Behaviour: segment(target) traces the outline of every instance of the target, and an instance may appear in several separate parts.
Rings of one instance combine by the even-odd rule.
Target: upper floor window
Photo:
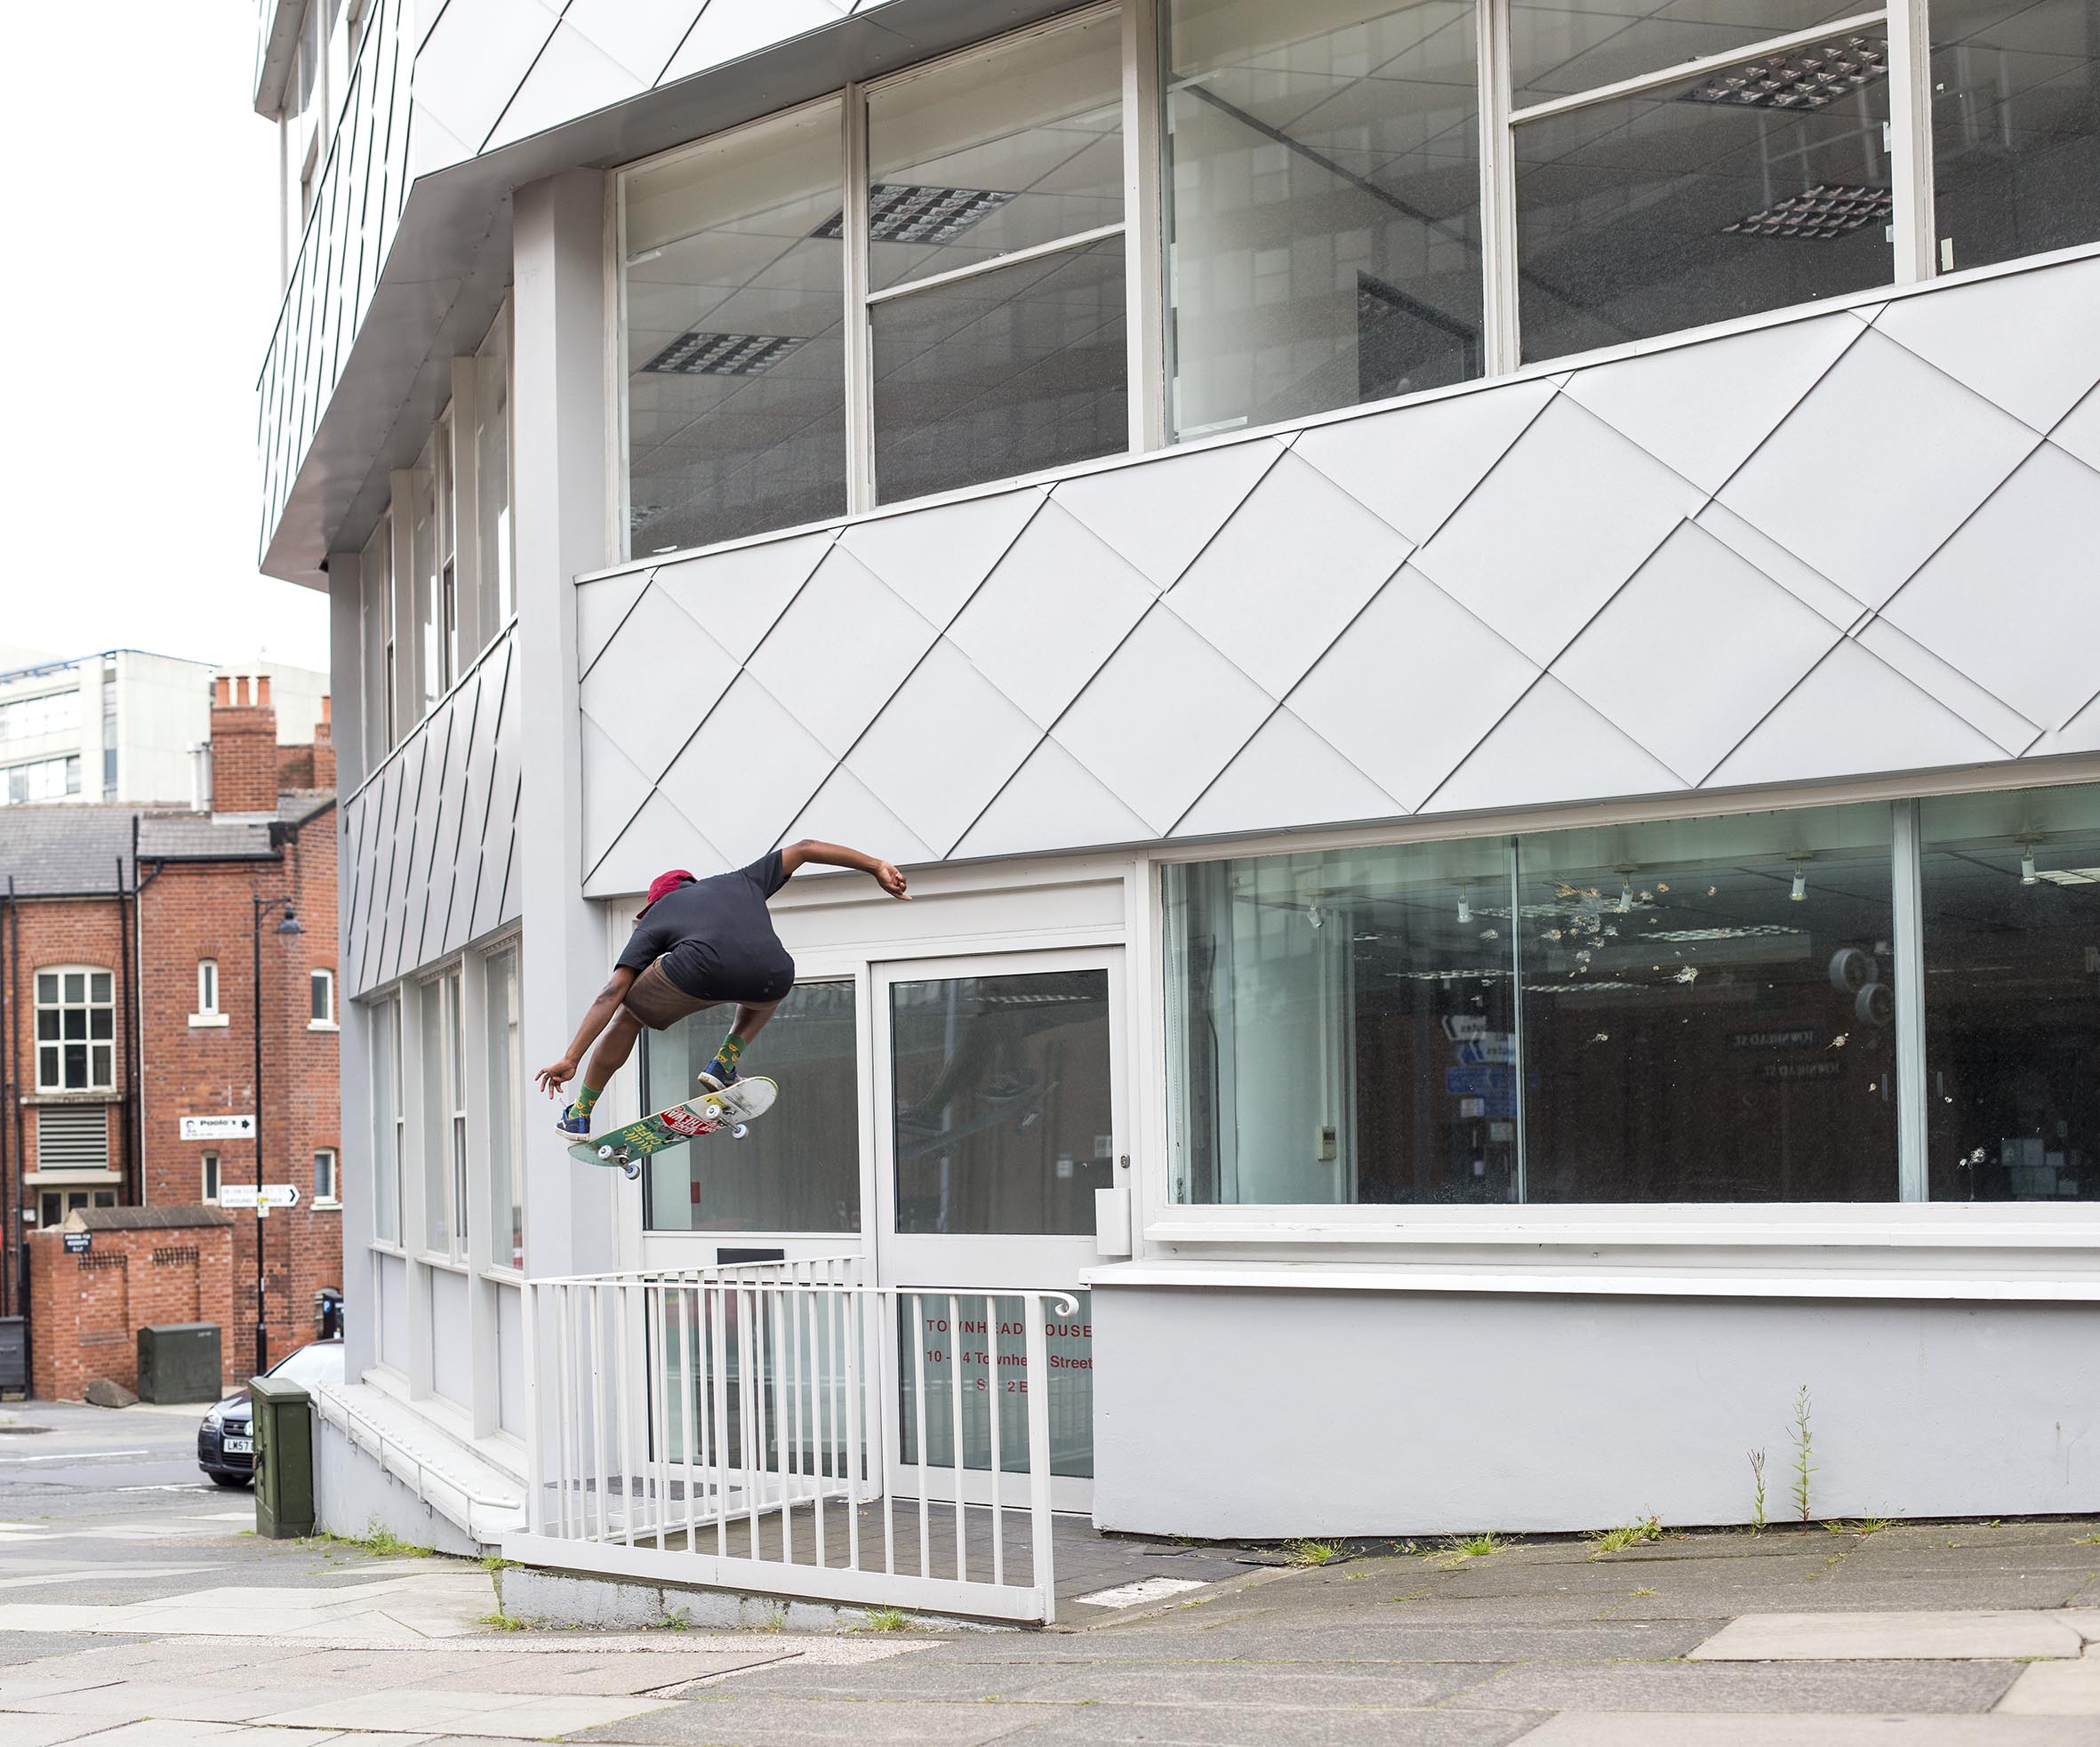
[[[334,1148],[317,1149],[314,1153],[314,1204],[317,1206],[340,1206],[340,1182],[338,1171],[338,1153]]]
[[[40,1094],[114,1089],[114,994],[111,972],[76,966],[37,970],[35,976],[35,1015],[36,1043],[36,1086]]]
[[[201,1157],[200,1201],[208,1204],[214,1204],[219,1200],[221,1181],[220,1155],[214,1151],[206,1151]]]
[[[219,966],[216,960],[206,958],[198,960],[196,970],[196,1009],[189,1016],[189,1024],[194,1027],[224,1025],[228,1018],[220,1007]]]
[[[510,453],[509,433],[509,306],[507,302],[476,352],[472,457],[477,526],[470,531],[474,549],[479,641],[485,644],[516,611],[510,509]]]
[[[332,969],[317,968],[310,972],[310,1007],[309,1026],[332,1029],[336,1024],[334,974]]]
[[[76,734],[81,725],[81,697],[77,685],[66,690],[0,702],[0,741],[28,739],[49,734]]]
[[[26,762],[0,769],[0,805],[16,805],[63,799],[81,793],[81,759],[75,754]]]

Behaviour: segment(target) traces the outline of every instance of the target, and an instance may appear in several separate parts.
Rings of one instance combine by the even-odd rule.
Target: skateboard
[[[619,1166],[630,1182],[640,1176],[643,1159],[658,1151],[728,1128],[733,1139],[745,1138],[748,1123],[771,1108],[779,1092],[774,1081],[763,1076],[740,1078],[718,1092],[709,1091],[598,1136],[580,1141],[568,1146],[569,1156],[581,1165]]]

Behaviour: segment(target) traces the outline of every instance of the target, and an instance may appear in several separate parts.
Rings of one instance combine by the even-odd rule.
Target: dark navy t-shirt
[[[647,906],[617,964],[639,972],[661,958],[668,978],[683,991],[695,997],[758,1001],[780,999],[793,983],[794,965],[772,926],[765,902],[788,881],[781,853],[775,850],[744,869],[684,885]]]

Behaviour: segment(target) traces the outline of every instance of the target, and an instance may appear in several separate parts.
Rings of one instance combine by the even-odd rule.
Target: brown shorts
[[[648,1030],[661,1030],[706,1007],[722,1004],[717,998],[692,996],[670,980],[659,959],[642,971],[629,988],[622,1006]]]

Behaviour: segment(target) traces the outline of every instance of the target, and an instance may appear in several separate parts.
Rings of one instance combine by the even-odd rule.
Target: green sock
[[[733,1032],[726,1036],[716,1054],[717,1060],[732,1068],[737,1065],[743,1042],[740,1036]]]
[[[585,1085],[581,1086],[573,1108],[578,1115],[587,1117],[590,1114],[593,1107],[602,1094],[602,1089]]]

